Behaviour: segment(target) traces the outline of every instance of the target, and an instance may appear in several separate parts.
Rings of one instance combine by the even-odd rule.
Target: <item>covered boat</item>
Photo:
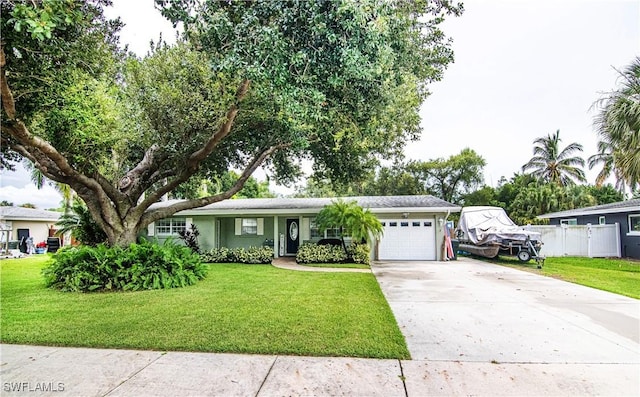
[[[493,259],[499,255],[516,255],[520,261],[526,262],[533,258],[540,264],[544,260],[539,254],[542,245],[540,233],[526,230],[522,227],[517,225],[508,217],[503,208],[484,206],[470,206],[462,209],[458,226],[456,230],[456,235],[460,242],[459,249],[477,255]]]

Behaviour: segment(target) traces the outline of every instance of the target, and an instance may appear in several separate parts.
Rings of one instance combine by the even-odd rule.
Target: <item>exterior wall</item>
[[[273,217],[252,216],[246,216],[243,218],[262,218],[264,221],[263,235],[235,235],[235,219],[240,217],[219,217],[220,225],[220,247],[234,248],[245,247],[243,248],[263,246],[263,245],[267,239],[273,239]],[[202,222],[204,217],[198,217],[193,219],[198,226]]]
[[[49,228],[56,223],[53,221],[49,223],[48,222],[28,221],[19,221],[15,220],[11,222],[11,228],[13,229],[10,233],[9,241],[17,240],[18,236],[18,229],[29,229],[29,234],[33,239],[34,244],[41,242],[46,242],[49,235]]]
[[[298,218],[300,227],[300,244],[309,241],[315,242],[321,239],[310,237],[310,220],[315,217],[316,213],[304,213],[292,215],[281,214],[276,216],[272,214],[267,215],[253,214],[244,216],[245,218],[263,218],[263,235],[235,235],[235,219],[243,216],[238,214],[231,216],[219,216],[207,215],[187,217],[197,226],[200,233],[199,238],[200,247],[204,250],[223,247],[231,248],[258,246],[263,246],[266,240],[273,240],[275,253],[279,257],[279,244],[280,234],[285,235],[287,219]],[[435,231],[435,241],[429,243],[435,244],[436,254],[436,260],[442,260],[443,255],[442,248],[444,237],[444,231],[443,227],[447,213],[411,212],[404,218],[402,213],[379,213],[375,215],[382,221],[389,219],[433,219]],[[377,244],[370,242],[371,252],[371,259],[377,260]],[[161,242],[166,240],[166,236],[151,236]],[[275,232],[274,224],[277,217],[277,236]],[[181,242],[178,236],[173,236],[174,241]]]
[[[599,217],[604,215],[606,224],[610,224],[619,223],[620,227],[620,247],[622,257],[626,257],[640,259],[640,233],[629,233],[629,214],[640,215],[640,212],[635,211],[632,212],[605,214],[586,215],[580,216],[570,216],[563,218],[555,218],[549,219],[551,225],[559,225],[562,219],[575,218],[578,225],[585,225],[588,223],[595,225],[599,223]]]

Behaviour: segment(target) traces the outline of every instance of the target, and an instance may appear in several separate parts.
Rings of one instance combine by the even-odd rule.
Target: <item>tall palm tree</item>
[[[559,145],[561,140],[559,136],[559,129],[556,133],[534,140],[534,155],[526,164],[522,166],[522,171],[532,170],[532,175],[545,181],[563,186],[574,184],[574,179],[580,182],[586,182],[585,174],[582,168],[585,164],[584,159],[578,156],[571,156],[576,152],[583,152],[583,146],[577,143],[572,143],[561,150]]]
[[[632,63],[619,72],[620,85],[617,89],[606,94],[593,105],[600,110],[595,119],[595,125],[600,138],[599,147],[599,152],[596,156],[603,154],[610,156],[607,162],[594,158],[593,166],[603,162],[603,175],[609,175],[613,172],[618,182],[622,182],[622,186],[629,186],[633,192],[640,187],[640,57],[636,57]]]
[[[619,192],[624,192],[625,188],[625,179],[621,173],[621,169],[616,165],[615,160],[620,158],[620,155],[617,153],[618,149],[615,149],[611,143],[602,140],[597,143],[598,152],[588,158],[588,163],[589,169],[595,168],[598,164],[602,164],[602,168],[598,174],[595,181],[595,185],[599,187],[603,186],[607,179],[613,174],[616,180],[615,187]]]

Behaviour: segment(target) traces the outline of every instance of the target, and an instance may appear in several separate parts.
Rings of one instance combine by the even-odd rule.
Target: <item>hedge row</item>
[[[347,248],[347,253],[342,246],[324,245],[319,245],[315,243],[309,243],[307,242],[299,247],[296,257],[296,262],[304,264],[317,263],[347,263],[370,264],[370,252],[369,247],[365,244],[350,244]]]
[[[249,247],[248,249],[242,248],[229,248],[223,247],[221,248],[215,248],[205,253],[201,254],[202,261],[206,263],[234,263],[257,264],[271,264],[274,254],[272,247]]]

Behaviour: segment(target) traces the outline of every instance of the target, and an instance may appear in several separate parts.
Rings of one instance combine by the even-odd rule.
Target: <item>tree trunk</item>
[[[137,242],[138,232],[134,227],[130,229],[125,229],[120,233],[114,236],[113,240],[112,242],[110,237],[108,242],[110,246],[119,246],[124,248],[128,246]]]

